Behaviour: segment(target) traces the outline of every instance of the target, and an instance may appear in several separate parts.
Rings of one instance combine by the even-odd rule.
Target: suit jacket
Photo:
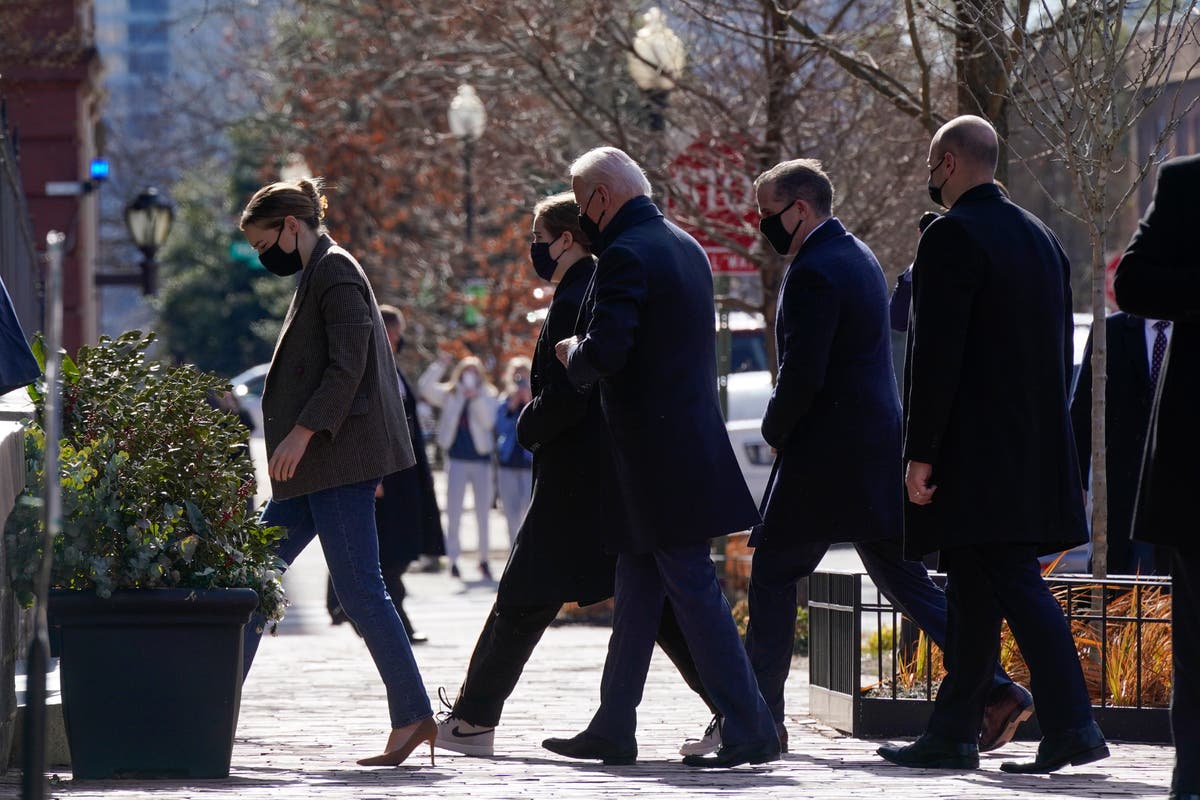
[[[415,462],[395,372],[395,362],[370,283],[358,262],[327,235],[321,235],[301,276],[282,328],[265,382],[262,400],[265,441],[269,456],[297,423],[315,432],[292,478],[284,483],[272,479],[273,498],[281,500],[325,489],[374,479],[412,466]]]
[[[775,318],[779,372],[762,424],[763,438],[779,452],[763,502],[763,525],[751,540],[753,546],[898,538],[902,533],[901,421],[898,392],[892,364],[886,280],[870,248],[846,231],[836,218],[831,218],[810,234],[784,275]]]
[[[1135,558],[1130,546],[1135,504],[1153,396],[1153,388],[1150,384],[1144,318],[1118,312],[1107,317],[1106,459],[1108,502],[1108,572],[1118,574],[1132,574]],[[1086,490],[1091,462],[1092,340],[1089,336],[1071,401],[1071,415],[1081,478]]]
[[[395,372],[401,388],[404,411],[415,458],[415,467],[384,476],[382,483],[383,493],[376,501],[375,518],[379,541],[379,556],[381,565],[388,568],[404,567],[421,555],[445,555],[444,534],[431,470],[426,452],[425,441],[416,413],[416,395],[398,367]]]
[[[1144,541],[1180,547],[1195,547],[1200,540],[1195,525],[1194,497],[1200,482],[1200,335],[1200,263],[1195,248],[1195,227],[1200,215],[1200,199],[1195,192],[1200,178],[1200,155],[1165,161],[1159,168],[1154,199],[1117,268],[1115,291],[1119,305],[1130,313],[1174,322],[1172,336],[1156,389],[1136,514],[1136,535]]]
[[[640,196],[622,205],[594,245],[601,255],[585,304],[591,315],[577,330],[581,340],[569,353],[568,376],[576,387],[598,384],[623,500],[629,515],[629,528],[613,533],[619,547],[641,553],[705,541],[715,536],[749,529],[761,520],[738,466],[721,413],[717,389],[712,272],[705,252],[692,237],[665,219],[649,198]]]
[[[906,367],[909,396],[906,405],[905,458],[932,464],[936,493],[927,507],[905,502],[905,546],[910,557],[956,546],[992,543],[1032,543],[1042,552],[1056,552],[1088,541],[1076,450],[1067,406],[1074,344],[1069,263],[1055,236],[1041,221],[1005,198],[993,183],[964,192],[948,213],[927,227],[919,243],[914,269],[914,307],[911,355]]]
[[[555,343],[573,335],[595,264],[590,256],[572,265],[560,281],[535,347],[530,374],[533,397],[517,421],[518,442],[533,452],[533,490],[529,508],[518,532],[498,590],[505,603],[532,605],[568,602],[590,603],[613,595],[615,556],[608,544],[613,532],[626,526],[598,393],[591,391],[579,394],[573,387],[555,353]]]

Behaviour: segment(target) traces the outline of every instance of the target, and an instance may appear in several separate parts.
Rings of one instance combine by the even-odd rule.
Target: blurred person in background
[[[435,557],[444,554],[444,537],[431,469],[427,457],[424,436],[417,419],[415,394],[397,363],[396,370],[416,462],[415,467],[386,476],[376,491],[375,518],[379,541],[380,563],[385,584],[412,644],[426,643],[428,637],[415,629],[403,607],[406,591],[402,578],[410,563],[423,555]],[[400,310],[391,305],[381,305],[380,310],[394,355],[398,357],[405,345],[406,320]],[[333,624],[340,624],[348,619],[338,599],[331,578],[327,590],[327,605]]]
[[[532,486],[532,454],[518,442],[517,423],[519,416],[532,399],[530,384],[530,359],[522,357],[509,359],[504,376],[505,391],[497,405],[495,429],[498,476],[497,482],[501,506],[506,519],[510,543],[514,542],[530,501]]]
[[[446,553],[449,559],[451,575],[456,578],[462,577],[457,562],[461,555],[460,526],[467,485],[471,486],[478,533],[480,576],[489,581],[492,576],[487,562],[489,541],[489,513],[494,497],[493,453],[497,390],[487,379],[482,362],[474,356],[460,360],[446,381],[442,380],[452,363],[450,355],[442,354],[420,377],[418,384],[420,394],[431,405],[440,409],[436,440],[447,457],[447,522]]]

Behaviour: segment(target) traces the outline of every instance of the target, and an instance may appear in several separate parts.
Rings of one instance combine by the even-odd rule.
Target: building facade
[[[46,52],[6,71],[4,82],[9,122],[17,140],[20,171],[36,244],[42,249],[48,231],[57,230],[66,233],[63,285],[63,344],[70,351],[95,340],[97,332],[96,298],[93,279],[98,251],[98,207],[95,193],[72,196],[50,196],[45,189],[48,182],[82,181],[88,176],[89,164],[98,153],[98,122],[103,100],[99,60],[95,46],[94,11],[92,0],[42,0],[24,21],[23,33],[31,42],[57,42],[56,52]]]

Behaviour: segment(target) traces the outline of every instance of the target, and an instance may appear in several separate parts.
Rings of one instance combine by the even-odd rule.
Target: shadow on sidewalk
[[[290,787],[296,787],[294,797],[309,796],[312,789],[326,783],[341,786],[429,786],[458,777],[461,773],[450,765],[432,767],[418,760],[407,766],[381,768],[353,767],[342,769],[308,770],[238,766],[235,773],[224,779],[144,779],[129,778],[118,780],[59,780],[50,788],[65,795],[73,791],[94,792],[101,790],[127,791],[134,789],[148,797],[159,793],[168,794],[189,790],[199,795],[237,790],[247,791],[277,789],[285,791]]]
[[[1007,790],[1068,797],[1095,796],[1118,793],[1122,796],[1162,795],[1167,791],[1164,786],[1136,781],[1116,779],[1112,775],[1099,771],[1054,773],[1047,775],[1021,775],[999,772],[999,765],[1002,761],[1026,759],[1029,754],[1002,756],[998,753],[992,757],[984,756],[979,769],[969,770],[912,769],[890,764],[880,757],[868,756],[861,758],[826,758],[799,752],[790,752],[782,756],[783,761],[803,762],[837,771],[854,770],[881,778],[915,778],[946,776],[969,780],[982,786],[995,784]],[[1102,790],[1097,784],[1105,785]],[[1080,794],[1086,788],[1087,794]]]
[[[498,756],[490,759],[498,763],[518,763],[534,766],[563,767],[586,773],[607,775],[627,781],[643,781],[669,785],[675,787],[702,787],[710,791],[714,789],[789,788],[800,783],[795,777],[773,772],[772,765],[744,766],[731,769],[709,769],[684,766],[680,760],[639,761],[632,765],[607,765],[590,761],[522,756]]]

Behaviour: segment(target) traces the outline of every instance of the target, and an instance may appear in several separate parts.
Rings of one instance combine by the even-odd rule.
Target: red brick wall
[[[96,292],[93,280],[97,246],[97,202],[95,197],[46,197],[45,184],[49,181],[74,181],[86,178],[89,161],[96,155],[96,129],[101,95],[99,59],[94,46],[91,0],[37,0],[35,12],[26,21],[27,34],[35,41],[59,40],[66,33],[72,45],[65,54],[48,57],[48,63],[9,69],[4,76],[4,90],[8,104],[9,124],[19,133],[21,173],[38,246],[43,247],[48,230],[68,232],[63,289],[63,343],[69,352],[96,339]]]

